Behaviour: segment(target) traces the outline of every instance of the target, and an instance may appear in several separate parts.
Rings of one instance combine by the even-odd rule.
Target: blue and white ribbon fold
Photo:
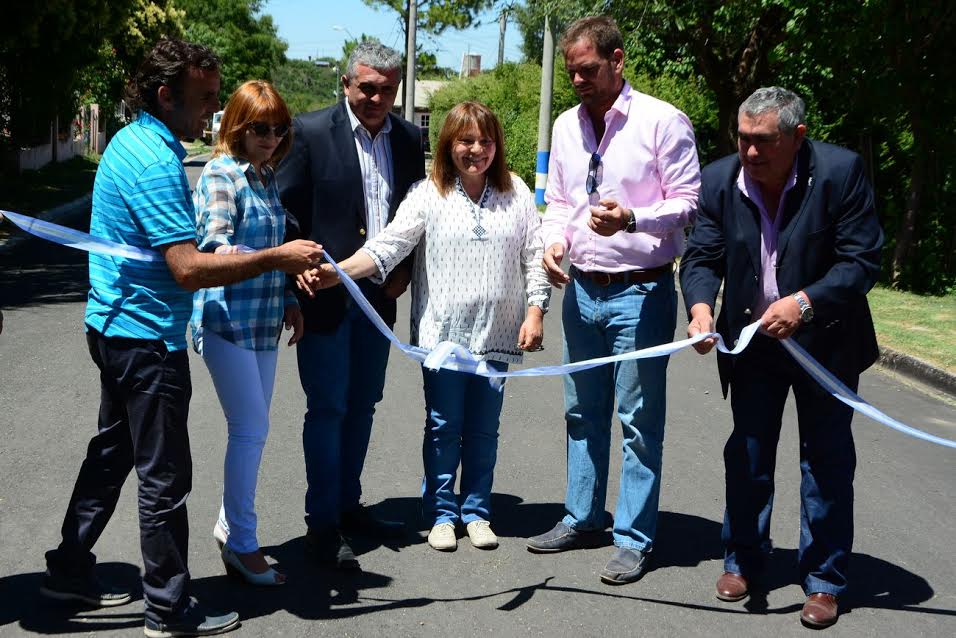
[[[0,219],[6,218],[23,230],[38,237],[55,243],[84,251],[142,261],[153,262],[163,260],[162,255],[154,250],[135,247],[92,236],[87,233],[20,214],[0,209]]]
[[[324,256],[336,271],[353,300],[382,334],[407,356],[434,370],[443,369],[470,373],[488,378],[489,382],[500,389],[505,378],[551,376],[574,373],[615,362],[670,355],[713,336],[721,352],[737,355],[746,348],[759,327],[759,320],[745,327],[733,349],[727,348],[719,333],[699,334],[691,338],[626,353],[565,364],[522,369],[502,372],[492,368],[461,345],[443,341],[431,350],[403,343],[384,322],[362,293],[358,286],[329,255]],[[896,420],[877,409],[843,384],[793,340],[783,339],[782,345],[808,374],[833,396],[853,409],[889,427],[907,435],[950,448],[956,448],[956,442],[921,431]],[[27,232],[49,241],[85,251],[144,261],[157,261],[164,258],[156,251],[134,247],[91,236],[86,233],[0,209],[0,218],[5,217]],[[241,252],[251,251],[247,247],[239,246]]]

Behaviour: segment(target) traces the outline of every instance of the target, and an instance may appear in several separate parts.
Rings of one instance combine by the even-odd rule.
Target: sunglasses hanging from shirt
[[[601,157],[599,153],[595,152],[591,154],[586,183],[586,191],[587,195],[591,195],[597,191],[598,181],[598,172],[601,162]]]

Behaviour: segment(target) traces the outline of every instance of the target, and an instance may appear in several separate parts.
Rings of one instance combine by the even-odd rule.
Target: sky
[[[327,56],[340,57],[345,40],[364,34],[377,37],[385,44],[403,52],[404,42],[398,14],[389,9],[377,10],[370,8],[360,0],[267,0],[262,12],[272,15],[280,37],[288,43],[287,58],[304,59]],[[480,53],[482,70],[495,66],[497,60],[499,29],[497,13],[489,11],[479,16],[481,26],[461,31],[449,29],[438,38],[419,32],[419,44],[437,55],[439,65],[459,70],[463,53]],[[509,22],[506,33],[505,48],[505,61],[521,61],[521,36],[516,24]]]

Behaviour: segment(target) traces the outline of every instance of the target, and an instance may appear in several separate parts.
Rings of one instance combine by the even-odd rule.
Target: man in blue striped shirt
[[[47,554],[47,571],[40,592],[55,599],[74,600],[101,607],[129,603],[130,593],[103,583],[95,576],[92,549],[114,511],[124,480],[134,467],[137,473],[141,547],[144,564],[145,634],[152,637],[217,634],[239,625],[237,613],[212,613],[186,594],[189,577],[187,562],[188,523],[185,502],[191,488],[191,458],[186,427],[191,388],[185,337],[194,289],[236,282],[274,269],[298,274],[322,257],[320,246],[308,240],[246,255],[212,255],[197,251],[195,214],[182,161],[185,153],[178,139],[200,136],[208,118],[219,109],[219,60],[205,47],[164,39],[148,55],[130,85],[130,99],[138,111],[137,120],[116,134],[103,155],[94,184],[91,234],[121,243],[162,252],[166,261],[148,262],[90,254],[90,290],[85,322],[89,352],[100,371],[101,397],[98,431],[89,444],[62,527],[62,543]]]

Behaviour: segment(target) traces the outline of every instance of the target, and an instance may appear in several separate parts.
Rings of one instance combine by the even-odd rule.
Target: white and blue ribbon
[[[469,373],[488,378],[490,383],[500,389],[505,378],[552,376],[574,373],[615,362],[650,358],[670,355],[711,337],[717,340],[716,346],[721,352],[736,355],[746,348],[759,328],[759,320],[745,327],[733,349],[727,348],[718,332],[703,333],[690,338],[626,353],[564,364],[498,372],[461,345],[444,341],[431,350],[403,343],[384,322],[362,293],[358,286],[329,255],[324,256],[335,270],[354,301],[378,330],[393,344],[406,355],[431,370],[444,369]],[[921,431],[892,418],[868,403],[834,376],[793,340],[783,338],[782,345],[806,372],[834,397],[855,410],[890,428],[922,440],[950,448],[956,448],[956,442]],[[86,251],[145,261],[157,261],[164,258],[156,251],[138,248],[94,237],[86,233],[0,209],[0,218],[5,217],[28,233],[55,243]],[[240,245],[240,253],[253,250]]]
[[[37,237],[65,246],[89,252],[114,256],[135,260],[151,262],[162,261],[163,257],[159,252],[149,249],[144,249],[95,237],[87,233],[20,214],[0,209],[0,219],[6,218],[23,230]]]

